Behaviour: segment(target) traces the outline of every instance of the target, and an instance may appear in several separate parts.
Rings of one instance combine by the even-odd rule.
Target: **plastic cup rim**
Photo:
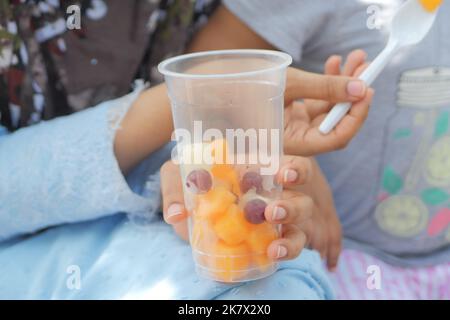
[[[206,51],[186,54],[167,59],[160,63],[158,67],[159,72],[165,76],[181,78],[196,79],[215,79],[234,78],[256,76],[256,75],[279,70],[286,68],[292,64],[293,58],[288,54],[280,51],[270,50],[248,49],[240,49],[238,50],[222,50]],[[235,73],[219,74],[194,74],[171,71],[167,69],[169,65],[179,61],[193,58],[213,56],[215,55],[231,55],[229,56],[238,55],[266,55],[279,57],[281,60],[279,64],[275,66],[252,71],[247,71]]]

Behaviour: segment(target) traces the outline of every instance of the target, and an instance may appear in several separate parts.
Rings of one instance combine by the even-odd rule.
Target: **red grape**
[[[195,194],[199,194],[208,192],[211,189],[212,185],[212,178],[209,172],[203,169],[199,169],[201,170],[194,170],[190,172],[186,179],[186,186],[188,190]]]
[[[241,181],[241,190],[243,193],[247,193],[250,189],[254,188],[257,192],[261,192],[262,190],[262,184],[263,180],[261,176],[261,175],[256,172],[248,171],[250,172],[245,173]]]
[[[244,210],[245,217],[247,221],[253,224],[260,224],[264,222],[265,218],[264,214],[267,203],[264,201],[260,199],[253,199],[246,203]]]

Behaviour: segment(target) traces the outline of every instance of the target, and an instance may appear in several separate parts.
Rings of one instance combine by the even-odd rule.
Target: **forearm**
[[[170,104],[165,85],[160,85],[143,92],[127,113],[115,138],[115,153],[122,172],[126,173],[160,147],[169,141],[173,130],[173,125]],[[190,52],[222,49],[245,48],[252,48],[271,49],[270,45],[256,34],[222,5],[211,18],[206,26],[201,29],[192,41],[187,50]]]
[[[143,92],[133,104],[123,120],[115,138],[114,147],[115,154],[122,172],[127,173],[135,166],[170,140],[173,129],[173,123],[170,104],[165,85],[159,85]]]
[[[198,32],[189,45],[188,50],[190,52],[213,50],[238,49],[274,49],[274,47],[251,29],[224,6],[222,4],[211,17],[206,25]]]
[[[251,29],[224,6],[222,5],[216,11],[205,26],[196,35],[193,39],[188,48],[189,52],[205,51],[210,50],[243,49],[263,49],[274,50],[276,48]],[[289,67],[287,75],[288,78],[285,96],[286,104],[288,104],[298,97],[299,86],[304,86],[309,84],[303,78],[308,74],[297,69]],[[310,80],[316,80],[312,76]]]

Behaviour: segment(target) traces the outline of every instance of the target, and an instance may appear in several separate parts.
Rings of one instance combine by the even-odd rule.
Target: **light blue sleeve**
[[[88,110],[19,130],[11,134],[3,134],[0,139],[0,239],[37,231],[50,226],[93,219],[119,212],[135,213],[154,211],[155,201],[142,196],[132,190],[120,171],[113,150],[113,140],[115,132],[119,127],[122,118],[141,90],[137,90],[131,94],[116,100],[106,102]]]
[[[7,135],[8,132],[6,128],[2,126],[0,126],[0,138],[2,138],[2,137]]]

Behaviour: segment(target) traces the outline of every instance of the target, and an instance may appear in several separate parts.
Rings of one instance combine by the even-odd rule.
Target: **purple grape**
[[[248,171],[250,172],[245,173],[241,181],[241,190],[243,193],[247,193],[250,189],[255,188],[257,193],[262,191],[262,184],[263,180],[261,176],[261,175],[256,172]]]
[[[211,189],[212,185],[212,178],[209,172],[203,169],[199,169],[201,170],[194,170],[190,172],[186,179],[186,186],[189,191],[195,194],[199,194],[208,192]]]
[[[245,217],[247,221],[253,224],[260,224],[264,222],[265,218],[264,214],[267,203],[264,201],[260,199],[254,199],[250,201],[245,205],[244,210]]]

